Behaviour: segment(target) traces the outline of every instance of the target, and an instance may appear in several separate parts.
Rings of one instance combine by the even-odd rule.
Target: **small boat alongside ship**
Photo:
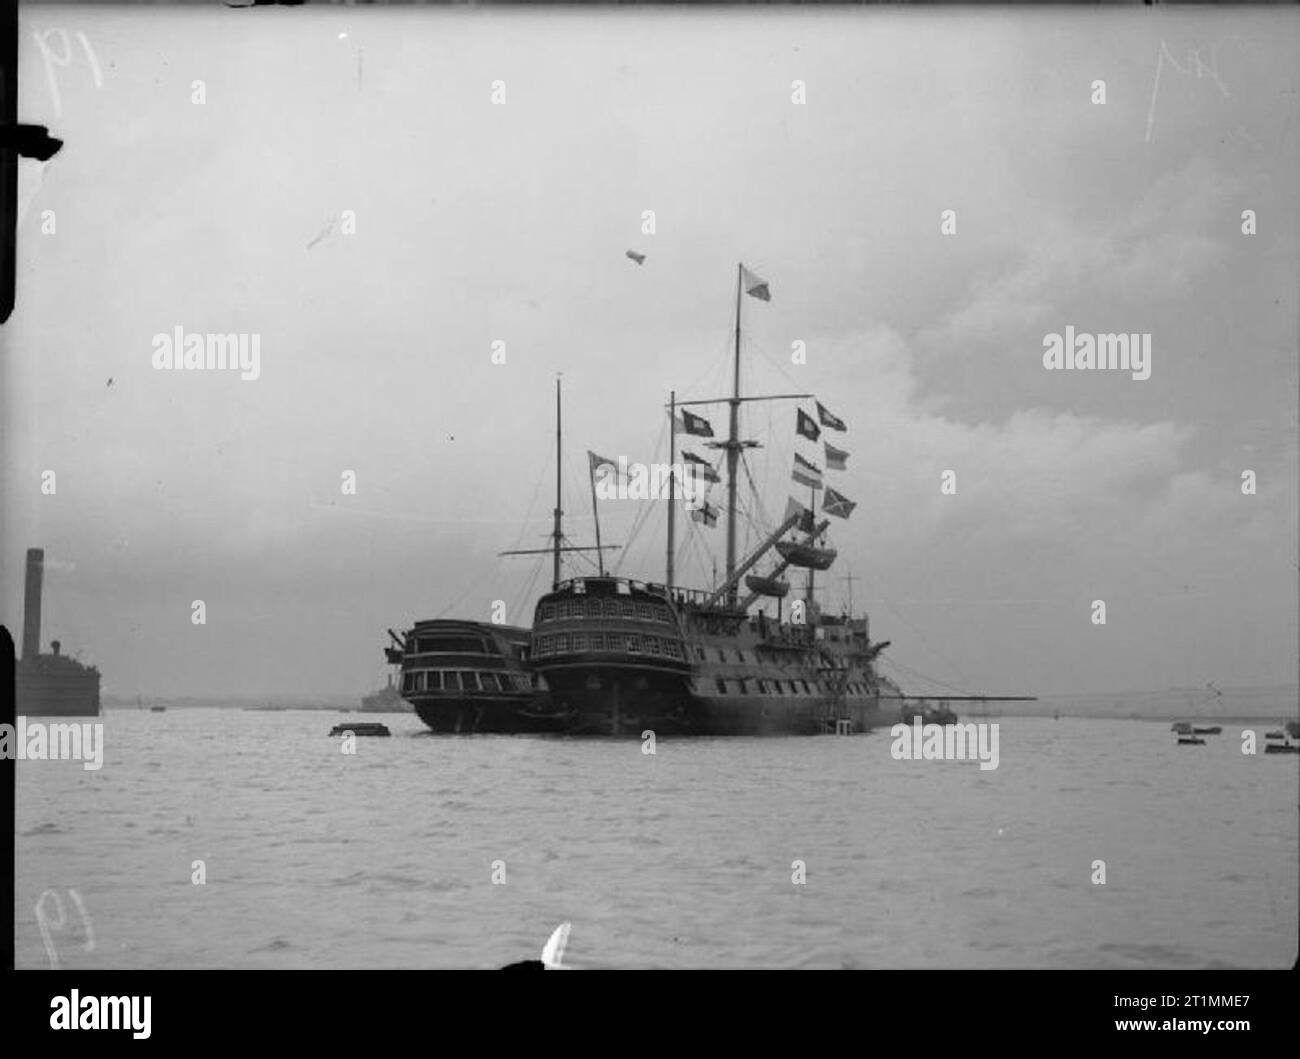
[[[943,725],[956,723],[958,719],[956,714],[944,703],[932,706],[923,701],[914,705],[910,705],[903,708],[899,717],[902,723],[911,724],[918,716],[925,725],[933,724]]]

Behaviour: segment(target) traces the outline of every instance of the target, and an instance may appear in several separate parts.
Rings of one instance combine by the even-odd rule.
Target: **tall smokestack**
[[[44,552],[39,548],[28,549],[26,571],[24,628],[22,654],[23,659],[34,659],[39,655],[40,639],[42,595],[43,564]]]

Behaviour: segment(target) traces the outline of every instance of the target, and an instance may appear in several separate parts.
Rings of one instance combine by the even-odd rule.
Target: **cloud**
[[[1043,208],[1034,225],[1040,235],[1018,261],[993,278],[975,281],[967,298],[940,321],[919,333],[918,347],[929,350],[981,342],[996,344],[1038,323],[1049,321],[1054,325],[1070,322],[1080,306],[1102,299],[1128,312],[1188,297],[1197,283],[1222,257],[1224,242],[1209,233],[1221,229],[1222,204],[1240,183],[1204,158],[1196,157],[1185,166],[1158,179],[1137,198],[1124,216],[1094,232],[1057,210]]]
[[[866,508],[890,513],[878,528],[899,545],[915,546],[919,519],[931,528],[958,518],[967,531],[1018,539],[1056,533],[1077,523],[1082,513],[1107,521],[1142,518],[1149,505],[1160,502],[1160,484],[1180,471],[1195,428],[1175,421],[1140,422],[1029,407],[995,418],[966,422],[934,412],[916,380],[916,353],[903,337],[883,325],[861,334],[822,342],[828,361],[853,364],[846,378],[835,381],[841,412],[855,427],[845,442],[854,452],[849,479],[858,476],[873,494]],[[946,497],[938,490],[941,471],[957,471],[957,497]]]

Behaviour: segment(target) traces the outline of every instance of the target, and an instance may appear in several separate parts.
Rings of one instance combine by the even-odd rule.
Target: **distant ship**
[[[375,713],[384,712],[411,712],[411,707],[401,696],[398,685],[394,682],[393,677],[389,673],[385,687],[363,697],[358,711]]]
[[[51,654],[41,654],[40,649],[44,551],[38,547],[27,551],[24,625],[22,655],[16,665],[16,706],[18,715],[35,716],[98,716],[100,712],[100,672],[94,667],[85,665],[61,653],[61,643],[56,640],[51,643]]]

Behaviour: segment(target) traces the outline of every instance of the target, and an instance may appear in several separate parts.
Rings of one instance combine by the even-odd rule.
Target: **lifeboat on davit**
[[[746,575],[745,580],[746,587],[752,592],[762,596],[776,598],[783,598],[787,596],[790,588],[789,583],[778,578],[774,577],[755,575]]]
[[[837,549],[820,547],[807,543],[789,540],[776,542],[775,548],[784,560],[793,566],[820,571],[828,570],[837,557]]]

